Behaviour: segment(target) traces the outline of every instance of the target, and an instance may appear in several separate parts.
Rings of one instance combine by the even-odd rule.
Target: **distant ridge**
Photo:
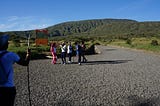
[[[117,37],[122,37],[126,36],[128,37],[132,37],[137,36],[135,37],[144,36],[156,36],[160,37],[160,21],[153,21],[143,22],[139,22],[135,20],[125,19],[92,19],[90,20],[86,20],[74,21],[66,22],[54,25],[46,28],[48,31],[50,35],[50,37],[59,36],[77,35],[81,36],[85,35],[92,36],[92,35],[96,36],[100,36]],[[4,32],[7,33],[17,36],[24,36],[24,31],[13,31],[9,32]],[[35,34],[33,30],[31,30],[32,37],[35,37]]]

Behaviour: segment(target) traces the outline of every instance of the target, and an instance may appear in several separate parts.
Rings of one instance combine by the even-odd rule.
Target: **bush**
[[[152,40],[151,45],[156,46],[158,45],[158,41],[156,40]]]
[[[127,44],[131,45],[132,44],[132,40],[131,39],[127,39],[126,44]]]
[[[20,41],[21,40],[15,39],[13,41],[14,46],[16,47],[20,47]]]

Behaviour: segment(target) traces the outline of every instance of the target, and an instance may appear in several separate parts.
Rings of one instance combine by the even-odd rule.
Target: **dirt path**
[[[87,56],[89,62],[81,64],[81,66],[75,63],[63,65],[59,64],[53,65],[51,63],[51,59],[43,60],[36,60],[30,62],[30,78],[31,94],[32,106],[148,106],[153,105],[157,106],[160,102],[159,93],[160,95],[160,56],[155,55],[132,50],[119,48],[102,46],[97,46],[101,50],[101,54],[95,55]],[[17,89],[16,106],[29,106],[28,100],[27,79],[27,75],[26,68],[22,67],[18,67],[15,65],[16,68],[15,81]],[[74,62],[76,59],[74,56]]]

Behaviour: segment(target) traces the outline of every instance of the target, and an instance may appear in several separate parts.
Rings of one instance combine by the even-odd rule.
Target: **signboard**
[[[39,38],[35,40],[36,45],[48,45],[48,39],[45,39]]]
[[[48,45],[48,30],[44,29],[39,29],[35,30],[36,32],[36,40],[35,41],[36,45]]]

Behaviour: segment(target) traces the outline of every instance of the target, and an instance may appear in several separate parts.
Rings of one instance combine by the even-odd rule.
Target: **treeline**
[[[121,38],[140,37],[154,37],[152,36],[160,37],[160,22],[139,22],[134,20],[122,19],[95,19],[93,20],[89,20],[77,21],[67,22],[59,24],[45,28],[48,30],[49,34],[48,36],[51,38],[59,36],[81,36],[85,35],[90,36],[104,36],[110,38]],[[4,33],[8,33],[13,36],[13,40],[15,38],[23,37],[25,40],[26,36],[24,35],[26,35],[25,31],[14,31],[12,32],[6,32]],[[34,30],[30,30],[29,32],[32,36],[33,40],[34,39],[36,35]]]

